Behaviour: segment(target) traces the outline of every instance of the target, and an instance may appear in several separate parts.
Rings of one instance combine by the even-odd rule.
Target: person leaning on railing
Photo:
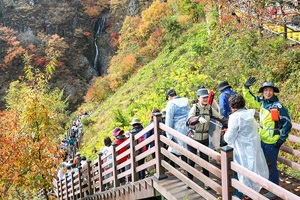
[[[292,127],[290,116],[287,109],[280,103],[278,97],[273,93],[279,93],[279,89],[271,82],[264,82],[260,88],[258,92],[262,93],[262,97],[254,95],[249,89],[252,84],[256,81],[254,77],[250,77],[244,84],[243,93],[246,101],[251,103],[255,106],[260,105],[260,111],[259,118],[260,122],[259,135],[260,135],[262,148],[268,165],[269,171],[269,181],[279,185],[279,173],[277,167],[277,163],[278,155],[280,147],[287,139]],[[270,192],[269,192],[264,195],[270,199],[275,199],[277,196]]]

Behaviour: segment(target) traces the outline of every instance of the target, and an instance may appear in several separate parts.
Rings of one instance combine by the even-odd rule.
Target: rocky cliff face
[[[0,24],[12,28],[21,33],[28,31],[35,35],[39,32],[49,35],[56,34],[64,38],[70,48],[66,56],[65,63],[70,72],[68,76],[61,79],[57,77],[54,84],[57,86],[64,87],[67,96],[71,96],[70,100],[71,105],[75,106],[80,103],[91,79],[96,76],[106,74],[110,59],[114,54],[116,49],[110,45],[110,34],[113,32],[118,32],[126,15],[134,16],[140,14],[143,9],[149,6],[152,1],[134,0],[127,0],[123,5],[119,5],[120,9],[115,9],[113,15],[109,9],[102,13],[98,19],[92,19],[84,13],[84,9],[81,3],[82,0],[0,0]],[[15,80],[23,73],[20,69],[16,71],[14,68],[19,68],[15,66],[9,69],[0,69],[0,94],[1,100],[11,81]],[[93,41],[96,28],[95,25],[97,20],[104,16],[106,20],[101,35],[97,38],[96,43],[98,47],[98,61],[95,69],[94,63],[96,52],[94,41]],[[78,32],[85,32],[90,33],[90,37],[83,37]],[[0,109],[4,108],[2,100]],[[4,58],[0,55],[0,61]]]

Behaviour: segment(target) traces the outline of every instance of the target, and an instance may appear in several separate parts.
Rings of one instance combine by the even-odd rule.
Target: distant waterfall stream
[[[100,36],[102,33],[105,27],[106,18],[104,17],[102,17],[98,19],[95,24],[94,29],[94,39],[95,53],[96,51],[95,56],[93,66],[99,73],[101,71],[98,68],[99,49],[98,46],[97,41]]]

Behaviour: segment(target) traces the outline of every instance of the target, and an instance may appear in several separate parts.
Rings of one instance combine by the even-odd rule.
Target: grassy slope
[[[259,42],[254,34],[253,38],[246,33],[231,34],[231,36],[218,41],[207,36],[205,26],[200,24],[193,24],[195,25],[185,32],[179,39],[168,44],[156,59],[142,68],[123,86],[114,94],[100,104],[86,104],[82,105],[81,110],[93,110],[93,113],[89,119],[89,125],[84,127],[85,134],[82,145],[81,154],[86,155],[90,159],[95,159],[97,155],[96,153],[103,145],[103,138],[110,135],[112,129],[116,126],[122,127],[125,131],[130,129],[129,123],[133,117],[139,117],[145,126],[149,120],[149,114],[153,107],[161,109],[165,107],[166,103],[165,98],[165,91],[169,88],[175,88],[180,96],[184,96],[190,99],[194,99],[196,87],[203,84],[208,88],[216,90],[216,87],[220,80],[227,79],[236,91],[240,92],[246,77],[250,76],[257,76],[258,82],[253,88],[253,91],[257,91],[261,83],[268,78],[275,81],[282,90],[278,97],[283,100],[286,106],[289,102],[295,102],[295,99],[299,97],[298,94],[287,98],[284,94],[288,93],[292,90],[295,92],[299,91],[297,76],[299,69],[297,68],[288,73],[288,78],[285,80],[281,77],[283,73],[276,74],[274,70],[283,71],[287,69],[278,69],[281,65],[270,67],[272,62],[281,61],[286,57],[290,56],[292,51],[297,53],[295,60],[299,59],[298,51],[297,47],[287,47],[284,41],[280,38],[273,38],[269,36]],[[296,103],[290,109],[295,122],[299,114],[294,110],[299,105]],[[117,114],[116,110],[121,111],[121,114]]]
[[[172,52],[162,52],[157,59],[145,66],[136,74],[122,87],[113,95],[101,104],[95,105],[83,105],[81,109],[90,109],[94,110],[90,118],[91,122],[88,127],[84,127],[85,133],[82,145],[81,153],[86,155],[91,158],[95,158],[94,150],[98,151],[102,144],[104,136],[109,136],[112,129],[116,126],[122,126],[126,131],[130,129],[129,123],[134,116],[139,117],[145,126],[149,120],[149,114],[154,106],[160,109],[164,108],[166,104],[165,97],[165,90],[171,87],[176,89],[188,87],[186,91],[177,91],[183,96],[192,96],[195,88],[200,82],[201,77],[198,78],[194,75],[190,75],[189,70],[186,64],[181,63],[180,56],[189,56],[192,63],[196,55],[191,56],[191,52],[186,51],[184,47],[189,47],[189,45],[181,45],[180,47]],[[115,109],[119,109],[125,117],[125,123],[121,123],[116,120]],[[189,79],[198,79],[199,81],[194,84],[192,84],[187,81]],[[176,73],[182,73],[182,77],[178,77]],[[177,86],[178,82],[182,85]],[[182,52],[186,52],[186,54],[182,54]]]

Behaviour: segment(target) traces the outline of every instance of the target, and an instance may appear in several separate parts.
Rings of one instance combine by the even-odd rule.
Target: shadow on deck
[[[93,199],[120,200],[147,199],[158,199],[181,200],[206,200],[192,189],[187,189],[187,185],[175,176],[169,174],[171,173],[167,173],[167,178],[159,180],[153,176],[144,179],[133,183],[130,182],[125,185],[116,188],[112,188],[106,191],[97,193],[88,197],[83,199]],[[280,186],[291,192],[300,197],[300,180],[297,179],[281,172],[280,175]],[[217,199],[222,199],[221,195],[213,190],[209,190],[207,191]],[[221,180],[211,174],[211,178],[215,181],[221,183]],[[204,186],[202,182],[197,180],[194,182],[201,186],[204,191]],[[260,193],[263,194],[268,190],[262,189]],[[183,170],[178,170],[182,173],[186,175],[186,172]],[[200,165],[195,167],[201,171]],[[282,198],[277,197],[276,200],[281,200]],[[216,162],[213,164],[217,166]]]

